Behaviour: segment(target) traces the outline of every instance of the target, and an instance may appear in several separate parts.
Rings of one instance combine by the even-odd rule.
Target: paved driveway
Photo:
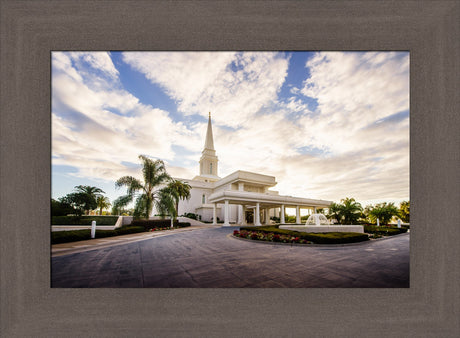
[[[228,236],[233,230],[232,228],[206,228],[159,237],[137,242],[52,258],[52,287],[202,287],[232,288],[283,287],[295,288],[304,287],[409,287],[409,234],[402,235],[389,239],[350,246],[330,247],[313,247],[267,244],[263,244],[235,239]]]

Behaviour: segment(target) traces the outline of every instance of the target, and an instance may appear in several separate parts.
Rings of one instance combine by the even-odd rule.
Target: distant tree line
[[[394,203],[389,203],[385,202],[374,205],[369,205],[364,208],[353,198],[343,198],[340,203],[332,203],[329,208],[329,212],[328,217],[336,220],[340,224],[350,224],[367,223],[376,224],[378,219],[380,224],[387,224],[391,221],[393,217],[398,217],[405,223],[409,223],[410,219],[410,201],[405,201],[401,202],[399,208],[394,205]]]
[[[53,216],[63,216],[71,214],[78,216],[88,215],[91,210],[98,210],[100,216],[104,210],[112,206],[111,214],[116,215],[132,215],[136,218],[143,218],[148,219],[151,214],[154,206],[161,216],[169,215],[176,220],[178,213],[178,207],[180,199],[189,199],[191,196],[191,186],[187,183],[172,178],[166,171],[164,162],[160,160],[153,160],[141,154],[139,158],[142,162],[142,171],[143,181],[131,176],[124,176],[118,179],[115,183],[116,188],[127,187],[126,194],[115,199],[112,205],[102,189],[96,187],[81,185],[75,187],[73,192],[57,200],[51,199],[51,210]],[[134,201],[134,208],[128,210],[127,206]]]
[[[84,215],[82,214],[88,215],[91,210],[99,209],[99,214],[102,215],[102,210],[110,206],[110,200],[101,194],[106,193],[101,189],[96,187],[81,185],[74,187],[74,192],[67,194],[67,195],[56,200],[52,199],[51,202],[51,211],[53,216],[64,216],[69,214],[73,214],[79,216]]]

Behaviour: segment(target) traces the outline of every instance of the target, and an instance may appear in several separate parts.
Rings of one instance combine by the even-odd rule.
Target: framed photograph
[[[210,51],[110,51],[53,51],[51,55],[52,123],[52,252],[51,287],[85,287],[308,288],[401,288],[410,286],[409,226],[409,78],[410,56],[408,51]],[[88,228],[95,221],[93,232]]]
[[[304,336],[454,336],[459,333],[458,270],[458,233],[454,228],[459,216],[458,175],[458,64],[460,57],[458,36],[459,4],[451,1],[427,2],[291,2],[123,1],[114,3],[62,1],[58,3],[2,1],[1,40],[1,137],[2,141],[1,166],[1,336],[76,336],[96,334],[100,336]],[[370,84],[371,91],[362,97],[350,96],[362,102],[383,95],[385,107],[397,107],[366,122],[360,114],[343,124],[363,131],[367,127],[385,142],[372,141],[371,137],[359,139],[370,151],[380,145],[393,145],[394,157],[384,157],[387,166],[395,166],[394,178],[381,185],[395,190],[405,161],[410,161],[409,170],[401,175],[410,185],[410,195],[395,195],[394,200],[410,198],[410,285],[307,286],[268,284],[262,287],[228,286],[156,285],[141,288],[127,278],[125,285],[78,285],[69,279],[53,287],[50,228],[50,199],[74,192],[74,186],[106,188],[89,181],[76,181],[62,192],[55,192],[54,173],[80,178],[92,170],[94,179],[101,179],[103,168],[115,178],[122,178],[139,169],[145,143],[139,143],[139,151],[118,170],[113,160],[100,166],[90,162],[101,155],[121,139],[108,137],[116,130],[128,140],[117,145],[122,155],[130,153],[137,137],[154,134],[144,119],[131,119],[128,110],[142,117],[142,108],[171,112],[175,140],[185,136],[180,143],[156,142],[170,146],[161,153],[150,154],[149,160],[164,159],[173,177],[187,179],[226,178],[241,170],[241,163],[232,163],[232,142],[239,147],[250,147],[242,134],[237,143],[228,137],[262,116],[253,116],[246,122],[248,105],[260,105],[258,112],[270,116],[272,104],[285,104],[284,112],[291,117],[291,126],[281,135],[294,135],[292,145],[284,139],[268,144],[267,159],[273,162],[289,150],[315,158],[322,147],[306,145],[322,139],[328,129],[315,119],[315,101],[299,100],[300,94],[354,113],[357,109],[343,104],[353,91],[328,92],[328,83],[339,70],[345,79],[369,80],[352,59],[369,57],[383,74],[389,75],[387,55],[409,63],[400,62],[402,74],[409,69],[410,88],[404,104],[402,97],[383,94],[398,92],[402,83],[397,80]],[[322,205],[311,201],[335,201],[348,197],[349,185],[336,196],[328,197],[327,181],[315,187],[309,178],[300,192],[294,191],[288,175],[261,167],[263,157],[258,153],[248,160],[248,171],[268,176],[257,179],[277,182],[266,191],[235,190],[233,197],[215,191],[198,195],[203,209],[194,211],[212,226],[218,217],[229,224],[220,228],[232,235],[233,221],[261,223],[273,217],[298,218],[319,214]],[[241,61],[227,63],[234,74],[241,70],[242,83],[252,75],[245,72],[247,51],[266,56],[265,62],[279,62],[289,78],[289,62],[304,53],[300,61],[311,73],[285,87],[264,81],[272,72],[256,72],[255,86],[229,90],[238,100],[235,116],[221,115],[224,85],[212,93],[200,90],[200,77],[181,87],[171,84],[174,74],[163,77],[174,58],[187,52],[208,53],[210,60],[202,66],[203,81],[215,68],[217,54]],[[159,75],[152,73],[151,63],[141,60],[147,51],[168,55]],[[161,107],[143,101],[142,88],[132,88],[142,82],[159,88],[155,102],[163,102]],[[240,199],[246,193],[265,194],[280,204],[256,202],[246,209]],[[111,128],[96,128],[88,115],[92,110]],[[301,161],[309,175],[320,177],[320,169]],[[334,70],[333,57],[354,57]],[[306,104],[309,116],[296,116],[296,105]],[[83,143],[82,134],[88,135],[85,148],[65,149],[66,145]],[[130,135],[126,131],[133,120],[142,134]],[[275,196],[300,197],[284,206]],[[293,142],[308,132],[317,135],[302,143]],[[340,143],[348,157],[356,144]],[[376,158],[357,152],[354,162]],[[92,90],[81,95],[78,80]],[[154,132],[165,138],[168,124]],[[244,100],[246,94],[261,87],[265,89]],[[272,93],[291,93],[283,99],[278,95],[262,100]],[[284,144],[292,146],[276,153],[275,146]],[[132,79],[117,83],[122,73]],[[57,87],[62,101],[52,99]],[[292,122],[303,118],[299,131]],[[380,134],[382,126],[397,127]],[[363,202],[371,199],[371,194],[358,197]],[[380,253],[391,257],[396,251],[387,250]],[[295,171],[294,159],[285,167]],[[169,122],[159,112],[158,121]],[[307,191],[322,191],[312,197]],[[187,161],[174,162],[180,155]],[[80,142],[60,142],[66,138]],[[321,173],[330,181],[327,170]],[[278,195],[267,192],[279,189]],[[231,238],[246,245],[243,239]],[[401,130],[405,122],[409,129]]]

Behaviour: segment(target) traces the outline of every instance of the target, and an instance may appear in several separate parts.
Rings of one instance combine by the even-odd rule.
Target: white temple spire
[[[209,182],[217,181],[219,179],[218,174],[218,160],[214,146],[212,128],[211,117],[211,113],[209,113],[207,130],[206,135],[205,143],[200,160],[200,175],[195,178],[198,179],[203,180]]]
[[[209,111],[208,123],[206,136],[204,149],[214,150],[213,136],[212,129],[211,118],[211,114]]]

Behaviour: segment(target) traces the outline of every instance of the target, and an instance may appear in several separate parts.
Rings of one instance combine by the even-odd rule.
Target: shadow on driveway
[[[75,253],[52,257],[51,287],[90,288],[104,287],[157,288],[347,288],[409,288],[409,234],[402,235],[382,241],[373,241],[351,246],[310,246],[270,245],[239,240],[226,236],[233,232],[234,228],[205,227],[191,231],[173,232],[167,235],[146,238],[134,242],[100,248],[96,250]]]

